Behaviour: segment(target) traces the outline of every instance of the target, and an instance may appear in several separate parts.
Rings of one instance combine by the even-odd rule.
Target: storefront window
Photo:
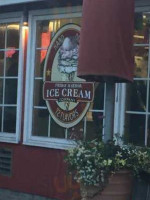
[[[20,59],[21,55],[20,50],[20,42],[21,38],[20,36],[21,28],[20,23],[21,25],[21,14],[19,13],[10,13],[12,14],[4,15],[0,15],[0,141],[9,141],[13,142],[17,142],[19,138],[19,121],[17,121],[17,117],[21,111],[20,107],[21,95],[21,85],[18,85],[18,81],[20,81],[22,77],[21,76],[21,72]],[[7,16],[7,19],[4,18]]]
[[[91,105],[89,110],[86,116],[76,125],[70,128],[64,128],[57,124],[53,119],[47,109],[46,103],[43,99],[42,91],[43,85],[43,72],[45,60],[48,48],[50,44],[52,39],[60,28],[67,24],[73,23],[81,26],[81,9],[79,12],[61,13],[61,9],[59,9],[58,19],[53,16],[46,14],[41,16],[37,13],[33,13],[31,16],[33,24],[31,24],[31,32],[30,36],[34,39],[30,38],[31,46],[35,43],[35,50],[31,52],[29,48],[30,55],[35,58],[33,62],[28,65],[28,72],[27,79],[28,81],[30,76],[30,86],[32,85],[32,89],[33,95],[29,95],[31,91],[27,91],[25,95],[28,95],[28,101],[26,101],[26,107],[28,110],[26,113],[26,118],[28,118],[25,128],[25,136],[24,140],[26,144],[33,145],[50,147],[59,148],[65,148],[71,141],[83,139],[88,139],[88,140],[96,138],[98,136],[102,138],[103,127],[104,105],[104,84],[95,84],[95,96],[94,101]],[[27,108],[32,104],[32,113],[27,112],[31,109]],[[34,26],[36,27],[36,31],[32,27]],[[32,65],[35,70],[32,71]],[[54,16],[56,17],[57,12]],[[29,120],[31,122],[28,124]],[[28,129],[30,131],[27,133]],[[27,58],[30,60],[30,57]],[[32,72],[32,78],[31,76]]]
[[[124,132],[127,143],[128,142],[138,145],[150,145],[149,138],[150,120],[149,122],[150,108],[149,110],[150,102],[150,73],[149,50],[149,25],[150,15],[146,13],[142,14],[143,13],[139,13],[135,14],[135,28],[134,39],[135,45],[134,43],[135,63],[135,74],[134,83],[132,84],[127,84],[126,89],[126,100],[125,117]]]

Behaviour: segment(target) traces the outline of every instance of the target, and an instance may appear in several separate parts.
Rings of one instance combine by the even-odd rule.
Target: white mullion
[[[147,145],[147,141],[148,135],[147,131],[148,123],[148,115],[146,113],[145,126],[145,142],[144,143],[146,147]]]
[[[148,125],[148,113],[149,105],[148,107],[149,103],[149,81],[147,81],[147,92],[146,96],[147,94],[146,103],[146,113],[145,126],[145,146],[147,146],[147,145],[148,131],[147,133],[148,129],[147,131]],[[150,56],[150,51],[149,54]]]
[[[6,69],[6,53],[4,53],[4,69],[3,84],[3,96],[2,105],[3,103],[2,110],[2,125],[1,130],[3,133],[4,125],[4,107],[5,93],[5,83],[6,79],[5,81]],[[5,29],[6,27],[5,34],[5,50],[7,46],[7,24],[5,24]]]
[[[140,114],[141,115],[145,115],[146,113],[147,112],[134,111],[125,111],[126,114],[135,114],[139,115]]]
[[[148,73],[147,88],[147,92],[146,107],[146,114],[145,129],[145,145],[147,146],[148,131],[148,122],[149,114],[148,116],[149,112],[149,101],[150,101],[149,97],[150,93],[149,95],[150,85],[150,49],[148,55],[149,55],[148,58]],[[149,33],[149,47],[150,45],[150,32]],[[150,29],[148,30],[150,31]]]
[[[104,110],[100,110],[90,109],[89,112],[104,112]]]
[[[15,104],[0,104],[0,106],[5,107],[17,107],[17,105]]]
[[[5,79],[18,79],[18,77],[13,76],[15,77],[11,76],[6,76],[5,75]],[[0,76],[0,78],[4,78],[4,77]]]
[[[42,47],[44,48],[40,47],[36,47],[36,50],[48,50],[48,48],[46,47]]]
[[[34,80],[43,80],[43,77],[34,77]]]
[[[149,44],[136,44],[136,43],[132,46],[137,47],[149,47]]]
[[[149,80],[148,77],[144,77],[146,78],[134,78],[134,81],[148,81]]]
[[[41,106],[35,106],[32,108],[37,109],[45,109],[43,110],[47,109],[47,107]]]
[[[4,51],[4,52],[14,49],[17,51],[19,51],[19,48],[6,48],[4,49],[0,49],[0,51]]]
[[[65,131],[65,139],[69,138],[68,137],[68,128],[66,128]]]
[[[53,19],[54,20],[50,20],[53,24],[53,31],[51,33],[52,38],[51,39],[54,37],[55,33],[54,28],[55,20]]]

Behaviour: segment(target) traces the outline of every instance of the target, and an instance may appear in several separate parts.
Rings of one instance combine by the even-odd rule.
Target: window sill
[[[43,147],[47,148],[60,149],[64,150],[75,146],[75,141],[64,139],[51,138],[47,138],[32,136],[31,138],[26,140],[26,141],[23,142],[24,145],[34,146]]]
[[[9,143],[13,143],[17,144],[19,142],[19,138],[16,137],[16,134],[11,133],[13,134],[7,133],[0,133],[0,142]]]

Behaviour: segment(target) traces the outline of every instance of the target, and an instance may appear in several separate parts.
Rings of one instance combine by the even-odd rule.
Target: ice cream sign
[[[77,72],[79,51],[80,27],[73,24],[69,24],[62,27],[55,35],[52,41],[48,50],[45,62],[44,69],[43,80],[44,78],[43,91],[43,97],[46,102],[49,111],[51,116],[52,116],[56,123],[65,128],[69,128],[75,125],[80,122],[87,112],[91,102],[93,101],[94,95],[93,93],[94,89],[94,85],[90,82],[86,82],[82,79],[81,79],[76,76]]]

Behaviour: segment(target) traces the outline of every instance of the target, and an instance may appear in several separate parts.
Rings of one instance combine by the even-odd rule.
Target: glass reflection
[[[148,121],[147,134],[147,144],[150,148],[150,115],[148,115]]]
[[[68,132],[67,139],[76,140],[83,140],[84,138],[84,118],[82,121],[77,124],[77,125],[72,127],[68,129]]]
[[[80,25],[81,23],[81,18],[70,18],[65,19],[61,19],[51,20],[47,20],[37,21],[36,30],[37,28],[36,33],[37,31],[36,38],[36,47],[39,48],[48,48],[49,45],[51,40],[56,32],[63,26],[69,23],[74,23]]]
[[[102,83],[95,83],[94,88],[95,89],[94,96],[94,100],[92,104],[92,108],[91,106],[90,109],[97,110],[103,110],[104,108],[104,84]]]
[[[7,27],[7,48],[19,48],[19,25],[18,23],[14,23],[12,24],[8,24]]]
[[[4,74],[4,51],[0,51],[0,76],[3,76]]]
[[[14,77],[18,76],[18,66],[19,52],[14,49],[10,49],[6,51],[6,76],[12,76]]]
[[[103,114],[102,112],[98,112],[95,110],[104,110],[104,86],[106,86],[102,83],[96,83],[95,86],[94,100],[90,107],[90,110],[94,110],[92,112],[88,112],[87,115],[87,127],[86,131],[88,141],[89,140],[95,138],[96,136],[100,138],[100,140],[102,139],[102,135],[103,121]]]
[[[34,106],[46,106],[45,100],[43,100],[43,92],[42,94],[43,88],[43,80],[35,80],[34,91]]]
[[[66,129],[60,126],[56,123],[55,122],[51,117],[50,128],[50,137],[57,138],[65,138],[65,133]]]
[[[150,85],[149,86],[149,95],[148,104],[148,108],[150,114]],[[149,79],[149,85],[150,83],[150,81]]]
[[[129,143],[128,142],[133,144],[143,146],[145,142],[145,115],[135,114],[126,114],[125,124],[124,131],[124,139],[125,143]]]
[[[135,13],[135,26],[134,39],[134,43],[137,44],[148,44],[149,42],[149,18],[148,14],[139,13]]]
[[[36,33],[37,33],[36,36],[36,47],[41,48],[45,49],[43,48],[46,48],[47,49],[50,43],[52,36],[52,30],[49,29],[49,20],[44,20],[40,21],[37,21],[36,30],[37,28]]]
[[[5,99],[4,103],[7,104],[17,104],[17,81],[19,80],[15,79],[6,79],[5,82]]]
[[[45,57],[46,57],[47,50],[36,50],[35,61],[35,67],[36,65],[35,70],[35,77],[43,77],[43,73],[45,61]]]
[[[148,56],[149,48],[147,47],[134,47],[135,62],[135,66],[136,66],[134,74],[136,76],[134,77],[145,78],[148,76]]]
[[[3,79],[0,79],[0,104],[4,103],[3,102]]]
[[[4,24],[0,24],[0,49],[5,49],[5,35],[6,25]]]
[[[48,135],[48,120],[49,114],[47,110],[39,109],[34,109],[33,114],[33,120],[32,124],[33,122],[32,131],[32,135],[37,136],[47,137]]]
[[[147,82],[145,81],[135,81],[131,84],[127,84],[126,101],[126,110],[129,111],[138,111],[145,112],[146,110],[146,104],[147,88]]]
[[[2,107],[0,107],[0,132],[2,132]]]
[[[103,119],[104,117],[102,112],[88,112],[87,115],[86,131],[86,139],[89,140],[96,139],[97,137],[100,141],[102,140],[103,124]],[[90,117],[91,116],[93,117]]]
[[[4,132],[15,133],[16,131],[16,108],[14,107],[5,107],[4,110],[4,125],[3,130]]]

